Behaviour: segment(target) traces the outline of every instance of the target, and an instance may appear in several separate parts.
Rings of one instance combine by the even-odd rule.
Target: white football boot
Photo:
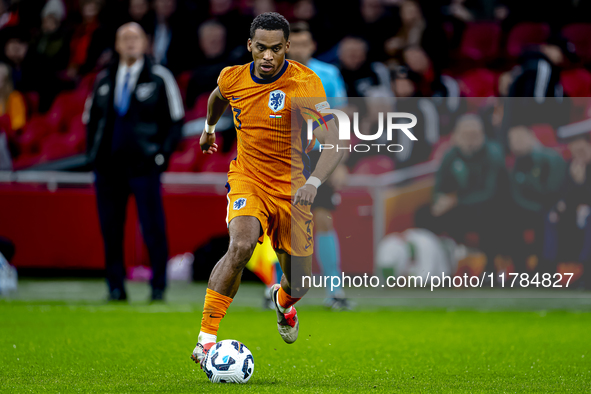
[[[270,289],[270,295],[275,305],[277,316],[277,325],[279,333],[284,341],[289,344],[293,343],[298,339],[299,325],[299,321],[297,316],[297,312],[294,306],[292,306],[286,310],[278,304],[277,295],[281,286],[279,284],[275,284]],[[283,309],[285,313],[281,311]]]

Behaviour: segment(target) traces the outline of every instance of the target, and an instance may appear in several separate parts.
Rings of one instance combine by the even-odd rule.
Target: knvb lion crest
[[[236,200],[233,205],[233,210],[239,210],[245,206],[246,202],[246,198],[240,198]]]
[[[283,109],[285,105],[285,101],[286,95],[283,91],[279,90],[276,90],[271,92],[269,98],[268,107],[275,112],[279,111]]]

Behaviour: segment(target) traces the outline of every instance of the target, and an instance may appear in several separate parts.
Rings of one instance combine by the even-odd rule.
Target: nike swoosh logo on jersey
[[[224,316],[215,316],[212,314],[210,314],[210,318],[214,318],[217,319],[218,318],[220,319]]]
[[[231,99],[234,101],[238,100],[239,99],[241,98],[239,97],[233,97],[232,95]]]

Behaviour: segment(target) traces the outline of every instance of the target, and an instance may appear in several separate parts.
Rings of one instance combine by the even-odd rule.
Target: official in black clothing
[[[106,276],[109,288],[109,300],[125,300],[127,296],[124,285],[125,272],[123,254],[124,225],[127,201],[131,192],[135,196],[143,237],[146,243],[153,270],[152,287],[152,300],[162,300],[166,284],[166,267],[168,256],[164,214],[161,193],[160,174],[166,168],[168,160],[180,138],[184,114],[183,105],[176,82],[169,71],[162,66],[152,64],[145,54],[147,43],[146,35],[137,23],[129,23],[118,28],[116,40],[116,49],[119,55],[119,63],[97,75],[92,95],[87,100],[84,118],[87,128],[87,153],[89,162],[93,165],[96,177],[95,183],[100,224],[105,246]]]

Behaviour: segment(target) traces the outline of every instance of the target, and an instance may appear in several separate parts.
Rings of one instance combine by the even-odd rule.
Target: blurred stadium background
[[[344,271],[355,273],[369,272],[374,257],[355,245],[372,245],[372,254],[384,235],[413,228],[419,208],[431,202],[435,175],[446,152],[453,146],[454,98],[485,98],[469,102],[471,112],[482,114],[489,140],[497,140],[506,150],[506,163],[510,174],[515,159],[503,138],[503,122],[498,120],[499,97],[591,97],[591,1],[537,1],[470,0],[424,1],[398,0],[324,1],[220,0],[200,1],[182,0],[4,0],[0,2],[0,171],[0,234],[15,244],[13,263],[22,274],[54,273],[55,268],[82,275],[104,268],[104,257],[92,184],[93,176],[86,164],[83,107],[97,73],[114,59],[114,31],[127,21],[139,22],[150,36],[150,56],[174,72],[185,103],[184,138],[173,155],[163,179],[164,200],[171,257],[195,252],[195,264],[209,264],[225,238],[225,173],[236,152],[235,133],[230,115],[217,126],[223,152],[209,157],[199,152],[198,139],[203,127],[207,98],[222,67],[251,61],[245,45],[251,19],[262,12],[278,11],[291,22],[306,22],[318,46],[314,57],[339,67],[350,97],[427,97],[446,101],[435,109],[436,123],[448,125],[403,156],[380,154],[346,163],[351,174],[347,186],[340,191],[341,202],[333,217],[341,240]],[[128,206],[124,259],[128,268],[150,266],[133,203]],[[555,131],[561,126],[548,120],[529,125],[539,144],[558,152],[566,161],[571,159],[571,151]],[[576,121],[581,123],[591,115],[591,103],[581,100]],[[479,232],[467,231],[461,242],[478,248]],[[564,262],[583,276],[583,262],[569,256]],[[468,272],[481,272],[484,266],[481,261],[465,262]],[[536,235],[524,228],[524,243],[532,244]],[[194,279],[207,279],[196,265]],[[170,40],[154,39],[166,32]],[[132,270],[141,280],[143,272]]]

